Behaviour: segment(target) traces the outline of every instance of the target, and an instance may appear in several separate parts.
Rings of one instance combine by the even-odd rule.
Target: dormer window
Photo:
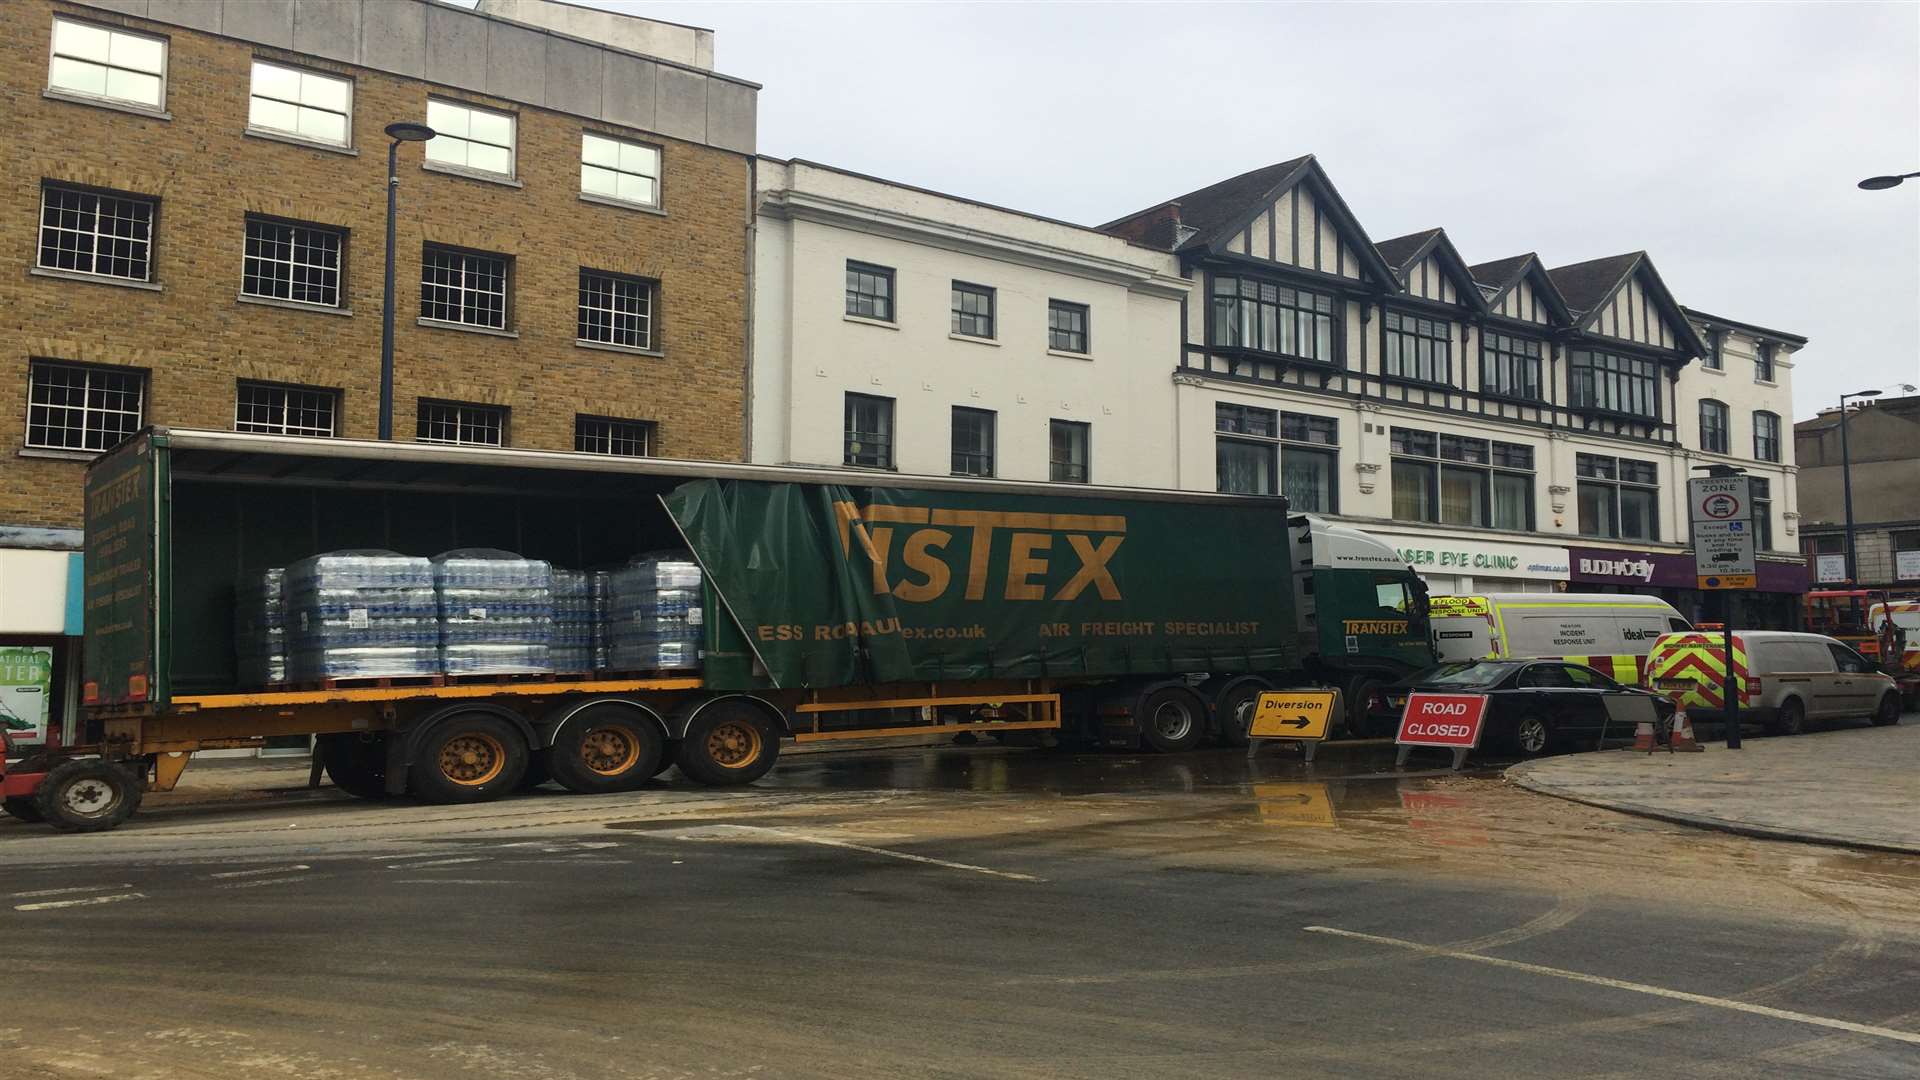
[[[1570,404],[1573,408],[1630,415],[1654,419],[1659,419],[1659,377],[1657,365],[1651,360],[1600,351],[1576,350],[1571,353],[1570,370]]]
[[[1328,363],[1335,363],[1333,301],[1331,296],[1252,278],[1215,275],[1212,287],[1212,333],[1214,346],[1245,349]]]

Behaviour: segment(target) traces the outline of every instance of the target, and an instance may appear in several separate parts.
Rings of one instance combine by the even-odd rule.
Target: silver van
[[[1739,704],[1750,722],[1762,723],[1771,734],[1800,734],[1808,722],[1867,718],[1881,726],[1897,723],[1902,713],[1897,684],[1849,646],[1821,634],[1780,631],[1740,631],[1734,637],[1737,664],[1746,668]],[[1647,660],[1647,686],[1658,693],[1680,697],[1691,715],[1707,719],[1723,718],[1724,638],[1721,633],[1692,631],[1665,635],[1656,642]]]

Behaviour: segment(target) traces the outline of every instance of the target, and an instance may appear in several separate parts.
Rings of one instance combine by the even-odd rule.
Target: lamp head
[[[1904,178],[1900,176],[1888,175],[1870,177],[1859,181],[1857,185],[1860,189],[1869,190],[1883,190],[1900,185]]]
[[[409,122],[396,122],[385,127],[384,131],[393,140],[405,142],[423,142],[436,137],[436,131],[424,124]]]

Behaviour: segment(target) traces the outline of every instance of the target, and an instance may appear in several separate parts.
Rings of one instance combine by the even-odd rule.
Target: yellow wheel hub
[[[738,769],[746,767],[757,761],[763,751],[762,735],[756,726],[747,723],[731,721],[717,726],[706,739],[706,749],[711,760],[722,767]]]
[[[582,739],[579,750],[582,763],[592,772],[605,776],[618,776],[631,770],[639,755],[639,742],[631,730],[621,727],[591,729]]]
[[[496,738],[486,733],[472,732],[457,735],[443,744],[438,759],[439,766],[444,776],[455,783],[467,786],[483,785],[497,778],[504,769],[507,759],[506,747]]]

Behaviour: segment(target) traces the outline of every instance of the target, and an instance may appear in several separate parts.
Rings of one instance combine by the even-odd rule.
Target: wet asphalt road
[[[1384,758],[1328,755],[1311,771],[1283,750],[1156,757],[939,749],[795,757],[751,791],[716,793],[672,779],[635,795],[586,799],[546,793],[479,808],[376,807],[324,795],[244,807],[163,809],[109,835],[64,838],[12,825],[0,829],[1,916],[20,990],[0,1028],[0,1077],[718,1077],[1789,1076],[1910,1077],[1920,1073],[1920,861],[1695,832],[1529,795],[1487,774],[1393,776]]]

